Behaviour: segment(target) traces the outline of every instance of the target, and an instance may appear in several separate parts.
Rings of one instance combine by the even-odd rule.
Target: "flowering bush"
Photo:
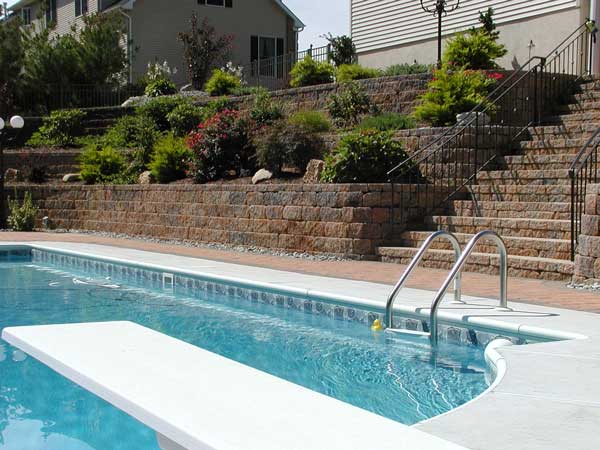
[[[234,76],[240,80],[242,85],[245,85],[244,76],[243,71],[244,73],[244,67],[242,66],[235,66],[230,60],[226,65],[221,68],[221,71]]]
[[[248,136],[248,125],[247,120],[240,116],[238,111],[225,109],[200,124],[197,130],[192,132],[188,138],[187,142],[192,154],[191,170],[197,182],[201,183],[218,179],[227,175],[231,171],[239,176],[245,171],[254,170],[254,164],[253,160],[254,152]]]
[[[171,68],[166,60],[161,64],[155,61],[154,63],[150,62],[148,64],[146,73],[146,77],[149,82],[157,81],[163,79],[170,80],[178,72],[176,68]]]
[[[145,75],[145,79],[147,83],[145,90],[145,94],[150,97],[157,97],[163,95],[171,95],[177,92],[176,86],[171,79],[173,75],[177,74],[177,69],[169,66],[167,61],[165,61],[161,64],[157,62],[148,62],[147,71]]]

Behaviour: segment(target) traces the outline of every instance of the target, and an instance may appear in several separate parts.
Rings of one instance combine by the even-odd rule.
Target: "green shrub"
[[[178,106],[189,102],[188,100],[180,96],[173,96],[171,97],[160,97],[149,100],[147,103],[137,108],[136,113],[141,116],[145,116],[151,119],[154,123],[159,131],[168,131],[170,126],[167,116],[171,112]]]
[[[307,110],[299,111],[291,115],[288,119],[288,123],[294,126],[301,127],[310,132],[315,133],[321,133],[330,131],[331,127],[331,124],[327,116],[323,113],[319,111]]]
[[[321,176],[322,182],[341,183],[374,183],[387,181],[387,172],[390,168],[406,159],[407,155],[399,142],[393,140],[390,132],[381,132],[373,130],[364,130],[344,136],[335,150],[326,156],[324,169]]]
[[[157,142],[149,167],[155,179],[160,183],[167,183],[185,178],[191,154],[190,150],[187,148],[185,139],[175,137],[171,134],[167,134]]]
[[[495,31],[496,27],[493,20],[493,9],[489,7],[486,13],[480,13],[479,20],[483,27],[477,29],[472,29],[465,33],[459,33],[449,41],[445,51],[443,61],[447,64],[458,68],[478,70],[484,70],[495,69],[499,67],[495,60],[506,55],[507,51],[504,45],[498,43],[499,33]]]
[[[156,97],[177,94],[177,88],[175,83],[168,79],[160,78],[153,81],[150,81],[145,88],[145,94],[149,97]]]
[[[359,124],[358,128],[362,130],[367,129],[372,129],[380,131],[391,131],[405,129],[416,128],[416,121],[411,117],[396,113],[384,113],[379,115],[365,117]]]
[[[343,85],[339,94],[332,94],[329,98],[329,102],[327,106],[327,110],[337,126],[344,128],[356,126],[364,115],[374,111],[374,107],[364,89],[357,82],[350,82]]]
[[[166,116],[171,130],[176,136],[184,136],[193,130],[203,121],[204,113],[202,109],[190,103],[185,103],[178,106]]]
[[[319,137],[309,130],[301,126],[283,122],[278,122],[267,130],[255,140],[256,144],[257,159],[260,166],[278,175],[284,166],[291,166],[304,171],[309,161],[314,158],[321,156],[323,144]]]
[[[125,159],[121,153],[111,147],[94,146],[90,146],[85,149],[80,158],[82,179],[87,183],[92,184],[98,183],[115,184],[122,184],[127,182],[127,164]]]
[[[237,77],[220,69],[215,69],[210,79],[206,83],[204,89],[212,96],[217,96],[230,95],[233,91],[233,90],[241,87],[241,80]]]
[[[134,155],[134,162],[140,172],[144,170],[150,159],[155,143],[160,138],[160,133],[156,127],[155,122],[149,117],[142,114],[137,116],[125,116],[121,118],[110,128],[100,141],[90,144],[122,149],[135,149]]]
[[[191,169],[197,182],[202,183],[218,179],[227,175],[230,170],[238,175],[255,169],[254,158],[255,152],[248,135],[248,123],[242,118],[238,112],[226,109],[216,114],[201,124],[196,131],[192,132],[188,139],[188,146],[192,152]]]
[[[411,64],[406,63],[402,64],[398,64],[390,66],[384,70],[384,76],[395,76],[415,74],[428,73],[432,71],[436,67],[433,65],[420,64],[416,61]]]
[[[280,104],[273,101],[270,93],[266,89],[262,89],[255,95],[253,105],[250,111],[250,118],[260,125],[269,124],[283,117],[283,112]]]
[[[371,68],[364,67],[357,64],[345,64],[338,67],[336,73],[336,81],[342,83],[350,82],[350,81],[374,78],[382,76],[382,72],[380,70]]]
[[[329,58],[332,60],[336,67],[346,64],[353,64],[356,59],[356,48],[351,37],[346,35],[338,36],[334,36],[330,33],[324,37],[328,40],[330,45]]]
[[[33,204],[32,196],[30,192],[26,192],[24,196],[23,202],[20,206],[19,201],[8,199],[9,215],[7,219],[7,223],[11,230],[19,232],[26,232],[33,231],[35,225],[35,221],[38,211],[38,207]]]
[[[469,111],[480,103],[486,104],[486,97],[496,84],[496,80],[493,75],[488,76],[485,72],[465,70],[453,70],[446,65],[435,71],[433,80],[429,82],[428,89],[421,97],[422,104],[415,109],[415,117],[420,120],[426,121],[435,126],[443,126],[455,124],[457,114]]]
[[[316,62],[309,55],[295,64],[290,73],[291,77],[290,84],[293,87],[311,86],[313,85],[324,84],[333,82],[334,73],[335,71],[333,66],[327,62]]]
[[[71,146],[76,144],[78,135],[79,136],[84,132],[83,121],[86,117],[86,113],[78,109],[62,110],[52,112],[49,117],[44,117],[42,126],[34,133],[27,144],[34,146]]]

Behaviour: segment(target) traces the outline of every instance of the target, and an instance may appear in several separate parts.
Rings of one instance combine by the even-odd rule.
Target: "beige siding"
[[[80,26],[83,21],[83,16],[77,17],[75,15],[75,0],[57,0],[57,8],[56,33],[61,34],[65,34],[70,32],[73,25]],[[92,14],[98,11],[98,0],[88,0],[88,14]]]
[[[178,34],[189,29],[189,20],[193,12],[197,12],[200,22],[205,16],[220,34],[230,34],[234,36],[233,62],[239,65],[250,64],[250,36],[255,34],[286,39],[287,33],[287,15],[271,0],[233,0],[233,8],[223,8],[198,5],[196,0],[179,0],[176,8],[171,1],[157,0],[137,0],[133,9],[130,13],[132,17],[134,57],[133,70],[134,79],[144,74],[148,63],[156,60],[165,61],[179,70],[175,80],[178,84],[184,84],[187,80],[183,58],[183,46],[178,40]]]
[[[437,22],[432,15],[422,11],[419,0],[351,0],[351,30],[358,52],[361,53],[393,47],[430,39],[437,35]],[[451,34],[477,25],[478,11],[493,7],[496,13],[496,22],[501,25],[514,21],[518,21],[543,15],[568,10],[578,6],[578,0],[463,0],[459,9],[449,14],[444,20],[444,34]],[[434,0],[430,0],[425,3],[434,4]],[[457,2],[454,0],[449,2],[451,4]]]

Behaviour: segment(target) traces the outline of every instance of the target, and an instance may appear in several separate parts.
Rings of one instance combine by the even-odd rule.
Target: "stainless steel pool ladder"
[[[482,239],[490,239],[496,244],[500,257],[500,301],[499,310],[509,310],[507,303],[507,253],[505,244],[500,235],[491,230],[486,230],[475,235],[467,245],[452,269],[436,296],[432,304],[430,311],[430,341],[433,348],[437,348],[438,342],[438,319],[437,315],[439,307],[451,283],[459,277],[463,268],[478,242]]]
[[[386,304],[385,322],[384,324],[386,328],[392,330],[394,329],[393,318],[393,306],[396,298],[413,271],[419,264],[427,251],[437,239],[444,238],[450,242],[453,248],[455,256],[455,264],[459,260],[461,253],[460,243],[454,234],[448,231],[440,230],[430,235],[424,242],[408,266],[388,297]],[[455,298],[455,302],[461,302],[461,277],[460,273],[455,278],[455,285],[454,290]]]
[[[393,329],[393,305],[396,297],[411,273],[421,260],[433,241],[440,237],[445,237],[452,243],[455,253],[455,264],[437,294],[430,309],[429,326],[429,335],[431,346],[435,349],[438,345],[438,309],[448,290],[451,283],[455,282],[455,302],[461,302],[461,273],[463,268],[478,242],[482,239],[490,239],[496,244],[500,257],[500,301],[499,310],[510,310],[507,305],[507,251],[503,240],[497,233],[491,230],[486,230],[475,235],[469,242],[462,253],[460,253],[460,246],[457,239],[452,233],[445,231],[439,231],[433,234],[424,242],[419,251],[415,256],[394,288],[388,299],[386,306],[385,325],[389,331],[401,331]]]

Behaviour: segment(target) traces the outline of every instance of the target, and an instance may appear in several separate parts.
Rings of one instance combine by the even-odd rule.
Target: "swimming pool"
[[[124,320],[133,321],[282,378],[403,423],[412,424],[453,409],[478,395],[488,387],[485,375],[486,367],[481,346],[442,343],[435,358],[426,340],[371,331],[368,324],[377,314],[355,308],[345,308],[324,302],[284,296],[275,292],[253,291],[211,282],[46,252],[21,250],[0,254],[0,327],[40,324]],[[154,432],[0,340],[0,449],[158,449]]]

